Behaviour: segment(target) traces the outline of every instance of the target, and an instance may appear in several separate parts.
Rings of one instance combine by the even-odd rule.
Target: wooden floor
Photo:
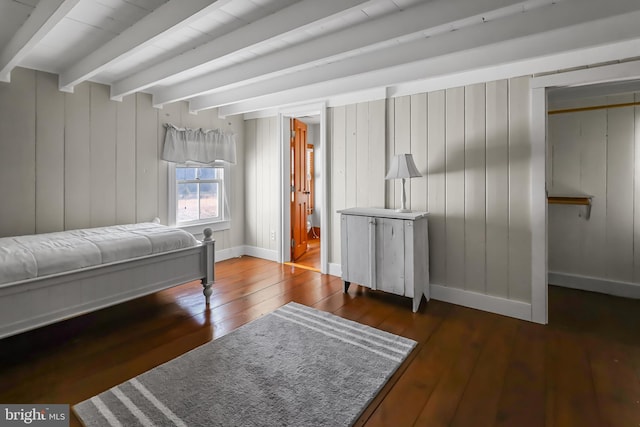
[[[76,403],[131,378],[288,303],[292,300],[416,340],[420,343],[357,424],[371,426],[636,426],[640,426],[640,302],[560,288],[550,287],[550,325],[543,326],[436,301],[423,302],[418,313],[411,313],[411,300],[353,286],[346,295],[338,278],[245,256],[218,263],[211,310],[205,310],[200,284],[192,283],[61,323],[0,341],[0,403]],[[71,426],[80,425],[74,417]],[[204,394],[202,399],[216,399]]]
[[[321,271],[321,262],[320,245],[321,243],[319,237],[314,239],[308,239],[308,247],[307,251],[294,262],[289,264],[292,265],[298,266],[316,271]]]

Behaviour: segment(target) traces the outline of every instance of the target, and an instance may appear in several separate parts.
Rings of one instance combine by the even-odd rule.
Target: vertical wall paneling
[[[429,217],[428,225],[429,227],[430,281],[435,284],[446,285],[446,248],[447,244],[446,235],[446,198],[445,171],[446,161],[445,138],[445,107],[446,99],[444,91],[428,93],[427,118],[428,161],[427,174]]]
[[[634,154],[634,108],[615,108],[607,110],[607,132],[608,136],[607,157],[607,233],[607,276],[614,280],[629,282],[633,280],[633,247],[634,239],[629,230],[633,230],[633,188],[634,166],[633,162]],[[621,95],[607,98],[607,103],[622,103],[633,102],[633,95]]]
[[[122,102],[116,102],[116,163],[117,167],[116,176],[116,224],[127,224],[136,222],[136,95],[130,95],[123,98]]]
[[[385,181],[386,171],[385,167],[386,107],[386,100],[369,101],[368,113],[369,139],[368,154],[369,158],[368,167],[369,172],[367,180],[369,186],[368,191],[369,206],[381,208],[385,206]]]
[[[90,83],[84,83],[75,87],[73,94],[65,94],[65,165],[64,169],[65,175],[65,229],[90,228],[91,208],[91,177],[90,110]]]
[[[230,227],[227,233],[229,237],[228,247],[234,247],[245,243],[244,212],[245,214],[245,146],[246,138],[244,132],[244,120],[242,116],[236,116],[228,117],[223,120],[218,118],[218,111],[213,110],[207,110],[213,121],[211,128],[221,128],[236,135],[236,149],[237,163],[234,165],[230,165],[231,179],[230,185],[231,195],[231,217],[232,221]],[[279,165],[279,157],[276,157],[277,165]],[[276,197],[276,201],[280,201],[280,197]],[[280,188],[279,180],[276,187]],[[273,244],[277,244],[276,240]]]
[[[369,198],[371,190],[375,183],[369,181],[369,170],[370,166],[369,159],[371,153],[369,149],[369,103],[364,103],[356,104],[356,158],[354,163],[356,170],[356,199],[355,206],[367,207],[371,206]]]
[[[136,115],[137,119],[136,126],[136,188],[137,200],[136,204],[137,222],[149,221],[158,215],[158,174],[157,141],[158,116],[157,110],[152,107],[151,95],[139,93],[136,96]]]
[[[552,167],[551,172],[552,177],[550,189],[551,193],[579,192],[581,185],[581,167],[583,140],[581,136],[581,115],[574,113],[551,115],[548,119],[548,130],[550,139],[555,141],[550,154],[552,161],[557,167]],[[571,271],[575,270],[580,258],[580,223],[576,219],[579,208],[566,205],[551,205],[549,208],[552,213],[548,222],[549,237],[549,270],[558,271],[557,261],[563,259],[562,263]]]
[[[394,154],[401,154],[410,153],[411,143],[411,96],[395,97],[394,122]],[[399,179],[392,181],[394,185],[394,201],[393,207],[400,208],[402,201],[402,181]],[[405,183],[405,189],[407,197],[407,207],[411,208],[411,179],[407,179]]]
[[[36,149],[35,167],[36,173],[36,201],[35,205],[36,213],[36,220],[35,233],[43,233],[57,231],[64,228],[64,109],[64,94],[58,90],[58,80],[56,75],[47,73],[36,73],[36,113],[35,117]]]
[[[265,211],[266,201],[265,196],[264,167],[264,157],[265,147],[268,143],[269,131],[269,124],[268,119],[263,119],[258,121],[256,131],[258,136],[256,150],[256,173],[259,178],[256,186],[257,198],[257,211],[256,244],[258,247],[265,248],[265,243],[263,237],[263,232],[265,225]]]
[[[530,111],[530,98],[529,79],[525,77],[509,80],[509,87],[509,233],[509,298],[520,301],[529,302],[531,298],[531,230],[530,207],[531,194],[530,181],[530,133],[529,129]]]
[[[346,105],[345,128],[345,160],[346,164],[345,169],[346,185],[345,202],[347,207],[355,207],[357,204],[356,194],[360,190],[357,185],[357,168],[359,165],[357,158],[357,140],[356,136],[357,128],[357,105]]]
[[[395,98],[386,100],[386,121],[387,125],[386,132],[386,148],[385,152],[386,156],[385,169],[385,175],[389,168],[390,164],[390,160],[396,152],[395,149]],[[395,208],[396,198],[396,183],[391,180],[385,180],[385,206],[388,208]]]
[[[278,121],[277,117],[269,118],[269,150],[266,156],[266,163],[268,174],[268,180],[267,178],[269,199],[267,204],[268,214],[268,226],[263,230],[264,238],[268,243],[267,247],[273,250],[277,250],[277,242],[270,239],[270,231],[275,231],[280,220],[279,215],[279,202],[280,198],[278,195],[280,178],[279,157],[280,149],[279,151],[280,142],[278,139]]]
[[[410,116],[410,149],[417,167],[420,172],[423,176],[419,178],[412,178],[410,196],[411,203],[410,208],[416,211],[428,211],[427,174],[427,164],[428,160],[427,153],[428,149],[427,142],[427,93],[411,95]]]
[[[33,234],[35,230],[35,207],[36,197],[35,186],[36,172],[35,168],[36,148],[35,122],[36,102],[34,93],[35,83],[35,75],[34,71],[20,70],[20,72],[12,72],[12,84],[0,83],[0,107],[2,111],[0,118],[0,182],[4,185],[0,185],[0,236],[8,236],[18,234]]]
[[[461,88],[446,89],[446,103],[445,107],[446,115],[445,143],[446,149],[446,283],[450,287],[463,288],[465,284],[465,156],[464,146],[465,128],[464,112],[465,89]]]
[[[174,207],[169,207],[168,203],[168,182],[172,177],[168,177],[168,162],[162,160],[162,155],[164,144],[164,138],[166,134],[166,130],[165,125],[169,123],[175,125],[179,123],[183,123],[182,118],[182,111],[180,103],[171,103],[158,110],[158,126],[157,130],[158,138],[157,143],[158,157],[160,160],[158,166],[158,215],[162,223],[167,223],[169,214],[168,210]]]
[[[341,106],[331,109],[332,117],[331,158],[331,209],[332,225],[330,262],[336,263],[340,263],[340,244],[341,240],[340,231],[340,216],[336,211],[346,207],[346,175],[345,171],[346,167],[346,150],[345,141],[346,119],[346,107]]]
[[[465,128],[465,208],[464,212],[465,234],[465,289],[483,293],[486,289],[485,277],[486,257],[486,241],[485,237],[486,217],[486,147],[485,84],[476,84],[465,88]]]
[[[633,281],[640,284],[640,199],[640,117],[640,107],[634,107],[634,191],[634,242],[633,246],[634,250],[634,268]],[[640,93],[635,93],[635,102],[640,102]]]
[[[57,75],[18,68],[12,73],[12,82],[0,85],[0,161],[0,195],[13,202],[0,205],[0,235],[13,235],[39,233],[150,220],[157,216],[167,223],[168,165],[160,159],[164,134],[162,126],[166,121],[181,126],[210,128],[215,124],[239,135],[238,157],[242,163],[243,122],[241,117],[232,117],[223,123],[217,116],[217,110],[208,110],[198,115],[189,115],[186,102],[173,103],[160,110],[153,108],[149,94],[137,94],[125,97],[122,102],[110,101],[107,86],[96,83],[86,83],[76,86],[74,93],[62,93],[57,90]],[[237,230],[216,232],[217,249],[242,245],[244,241],[244,227],[236,222]],[[236,215],[244,216],[244,196],[240,188],[240,193],[232,195],[233,203],[239,203]],[[244,168],[242,164],[234,170],[243,184]]]
[[[258,119],[253,119],[245,122],[245,164],[246,168],[245,205],[245,244],[255,247],[257,246],[257,199],[258,195],[256,190],[257,184],[257,178],[256,167],[257,157],[256,153],[257,145],[257,125]]]
[[[90,135],[91,201],[90,205],[91,215],[90,223],[92,227],[110,225],[116,223],[116,104],[109,101],[109,89],[106,85],[90,84],[90,120],[91,126]]]
[[[509,192],[508,173],[509,169],[508,130],[508,85],[506,80],[486,84],[486,204],[486,290],[488,294],[507,298],[508,293],[509,235],[509,207],[508,198]]]
[[[576,156],[581,159],[580,180],[580,190],[594,197],[589,220],[585,220],[583,208],[572,209],[572,222],[578,224],[579,245],[578,250],[582,260],[576,266],[582,275],[594,277],[602,277],[606,274],[605,259],[607,214],[606,210],[607,188],[607,128],[606,124],[607,116],[607,110],[584,111],[580,123],[580,156]],[[557,239],[567,235],[567,229],[553,237]],[[548,260],[551,264],[551,255]]]

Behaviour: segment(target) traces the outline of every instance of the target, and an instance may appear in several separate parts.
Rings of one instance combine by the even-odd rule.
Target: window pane
[[[219,216],[218,189],[218,183],[202,183],[200,186],[200,219],[214,218]]]
[[[178,201],[177,206],[176,219],[178,222],[198,220],[199,211],[198,200],[198,183],[194,183],[190,184],[177,184]]]
[[[177,180],[193,180],[196,178],[196,174],[197,168],[180,167],[176,167],[176,176]]]
[[[215,177],[215,169],[213,168],[199,168],[199,178],[203,180],[214,179]]]

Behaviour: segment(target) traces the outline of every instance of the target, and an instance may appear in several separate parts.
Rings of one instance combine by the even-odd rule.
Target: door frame
[[[320,211],[321,219],[321,243],[320,247],[321,259],[321,273],[328,274],[328,250],[330,243],[328,208],[329,199],[327,182],[329,166],[326,130],[326,104],[325,102],[292,106],[279,109],[278,114],[281,170],[280,223],[281,246],[279,252],[279,261],[282,263],[291,261],[291,251],[290,247],[291,235],[290,192],[290,131],[290,118],[298,118],[306,116],[320,116],[320,151],[316,150],[314,156],[318,156],[321,164],[320,173],[322,178],[320,186],[316,185],[316,193],[320,191],[321,199],[321,207]]]
[[[548,214],[546,185],[550,166],[547,162],[548,133],[547,128],[547,89],[557,87],[565,87],[630,80],[640,79],[640,61],[635,61],[605,66],[584,69],[532,78],[530,82],[531,104],[530,118],[531,154],[531,204],[530,208],[532,236],[531,247],[531,320],[538,323],[548,324]]]

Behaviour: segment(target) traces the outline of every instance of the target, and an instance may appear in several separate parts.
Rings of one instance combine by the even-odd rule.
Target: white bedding
[[[183,230],[172,228],[155,223],[140,223],[123,225],[23,236],[0,238],[0,284],[7,283],[49,275],[153,254],[195,246],[199,243],[191,234]]]

